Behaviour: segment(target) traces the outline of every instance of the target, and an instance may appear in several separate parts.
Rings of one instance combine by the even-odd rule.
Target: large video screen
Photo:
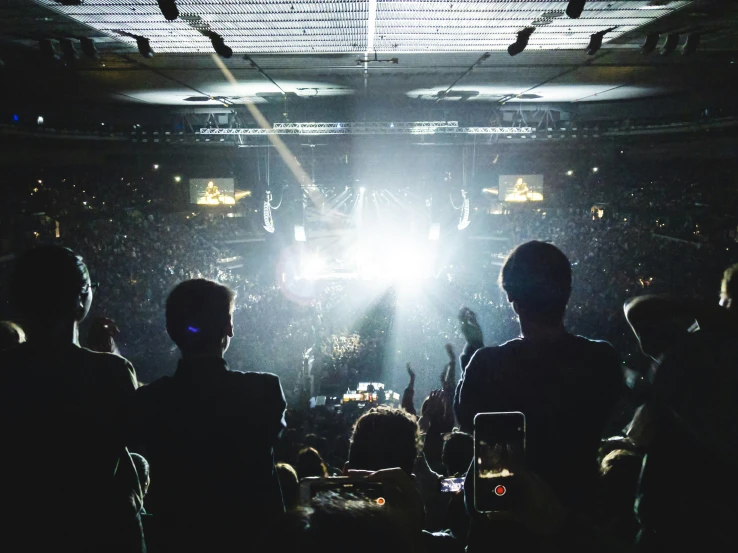
[[[500,175],[499,180],[499,196],[501,201],[512,203],[535,202],[544,200],[543,191],[543,175]]]
[[[235,184],[233,178],[214,178],[210,179],[190,179],[190,202],[201,205],[230,205],[235,204],[235,197],[234,192]]]

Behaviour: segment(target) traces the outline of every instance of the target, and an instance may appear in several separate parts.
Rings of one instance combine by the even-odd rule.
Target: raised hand
[[[448,343],[444,346],[451,362],[455,362],[455,358],[456,358],[454,350],[452,344]]]
[[[476,315],[473,311],[466,307],[462,307],[458,315],[461,325],[461,331],[468,343],[478,344],[483,343],[483,335],[480,327],[476,319]]]
[[[411,366],[412,365],[409,361],[406,365],[406,369],[411,380],[411,382],[414,382],[416,375]]]

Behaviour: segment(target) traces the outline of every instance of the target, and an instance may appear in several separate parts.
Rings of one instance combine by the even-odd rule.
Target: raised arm
[[[461,365],[461,373],[462,377],[472,357],[476,351],[484,346],[483,336],[482,331],[476,319],[475,313],[466,307],[462,307],[458,315],[461,331],[467,343],[460,357]]]
[[[401,408],[413,415],[417,415],[414,405],[414,393],[415,373],[412,369],[410,364],[408,361],[406,368],[410,378],[410,381],[407,387],[404,391],[401,404]]]

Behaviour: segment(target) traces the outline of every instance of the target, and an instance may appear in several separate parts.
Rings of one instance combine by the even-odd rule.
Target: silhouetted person
[[[137,517],[141,499],[132,462],[125,448],[123,426],[125,407],[135,393],[136,384],[135,373],[130,363],[117,355],[97,353],[78,346],[78,326],[89,311],[94,291],[83,259],[66,248],[43,246],[28,252],[19,259],[11,283],[12,304],[26,332],[27,342],[0,355],[0,434],[4,443],[0,463],[6,508],[0,520],[0,548],[4,551],[134,551],[142,549],[142,537]]]
[[[484,412],[520,411],[525,414],[527,426],[525,465],[544,479],[567,505],[579,502],[592,491],[598,473],[597,450],[606,423],[621,391],[622,380],[617,353],[609,344],[569,334],[564,327],[563,318],[571,290],[571,266],[565,255],[553,245],[533,240],[519,246],[508,256],[500,273],[500,283],[519,319],[522,336],[499,346],[482,348],[474,353],[457,388],[455,403],[457,419],[465,432],[472,433],[474,415]],[[481,333],[469,331],[477,329],[473,315],[462,319],[462,328],[473,348],[481,346]]]
[[[167,332],[183,354],[174,376],[162,378],[138,391],[132,414],[133,431],[136,442],[140,443],[155,475],[147,499],[147,509],[157,522],[161,548],[170,551],[242,551],[248,546],[258,547],[260,534],[269,522],[284,511],[274,460],[273,449],[284,426],[285,402],[278,377],[264,373],[244,373],[230,370],[223,357],[233,335],[234,293],[228,288],[209,280],[198,279],[182,282],[169,295],[166,306]]]
[[[726,269],[723,278],[719,305],[653,296],[638,297],[625,303],[626,316],[641,344],[643,350],[657,361],[652,374],[652,387],[649,400],[638,410],[628,434],[646,453],[639,485],[637,514],[642,525],[639,548],[649,552],[696,549],[715,551],[730,551],[738,549],[738,536],[733,525],[738,513],[738,358],[738,312],[735,308],[738,282],[738,264]],[[675,332],[669,334],[657,330],[665,327]]]

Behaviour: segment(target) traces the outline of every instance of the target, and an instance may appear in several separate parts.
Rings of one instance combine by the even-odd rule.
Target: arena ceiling
[[[0,7],[0,53],[10,85],[2,92],[6,100],[27,102],[126,103],[135,105],[214,106],[242,101],[267,104],[285,101],[333,105],[371,102],[371,106],[434,105],[485,105],[509,102],[542,103],[592,103],[660,97],[698,90],[700,94],[726,90],[734,76],[738,11],[734,2],[703,0],[651,0],[587,1],[580,19],[566,17],[567,1],[433,1],[399,2],[375,0],[352,2],[197,0],[176,0],[180,17],[167,22],[155,0],[84,0],[78,5],[64,5],[77,0],[5,0]],[[235,79],[229,82],[215,60],[210,33],[217,33],[234,54],[223,62]],[[506,51],[521,29],[536,26],[525,51],[513,57]],[[679,51],[690,34],[700,34],[701,41],[695,54],[683,57]],[[657,49],[647,57],[639,53],[647,34],[661,33]],[[669,56],[658,53],[669,33],[679,34],[679,48]],[[600,50],[592,56],[585,52],[592,34],[608,30]],[[83,56],[79,39],[93,38],[99,55],[97,60]],[[137,50],[137,37],[147,39],[155,55],[144,59]],[[53,62],[40,44],[47,38],[61,59]],[[70,38],[75,57],[63,56],[61,41]]]

